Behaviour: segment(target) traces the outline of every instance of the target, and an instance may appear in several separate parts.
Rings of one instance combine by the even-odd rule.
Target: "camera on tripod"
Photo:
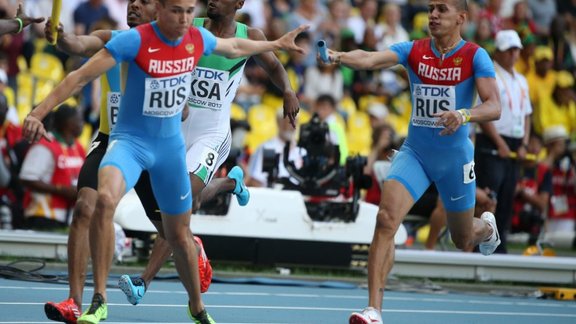
[[[296,190],[309,197],[306,205],[310,216],[316,220],[330,220],[337,219],[347,221],[353,221],[356,217],[359,205],[360,190],[370,187],[371,181],[369,176],[364,175],[363,170],[367,162],[367,158],[359,155],[348,157],[344,165],[340,165],[340,153],[339,146],[331,142],[329,125],[321,120],[316,113],[308,123],[301,126],[296,149],[300,150],[302,161],[301,166],[297,167],[290,159],[291,142],[286,143],[282,156],[282,164],[290,176],[278,179],[278,169],[280,165],[280,155],[273,150],[264,150],[263,159],[263,171],[268,173],[268,182],[271,187],[273,183],[281,183],[284,190]],[[328,199],[339,196],[346,198],[336,201]]]

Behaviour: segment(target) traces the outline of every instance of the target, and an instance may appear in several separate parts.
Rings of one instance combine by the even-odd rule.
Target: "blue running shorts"
[[[473,143],[469,140],[461,146],[443,149],[426,147],[415,147],[405,143],[393,160],[391,168],[387,178],[396,180],[403,184],[416,202],[420,198],[433,181],[435,183],[446,210],[452,212],[462,212],[475,206],[476,185],[475,181]]]
[[[99,167],[111,165],[119,169],[123,175],[126,185],[126,192],[133,188],[143,170],[148,170],[153,192],[162,213],[172,215],[181,214],[191,209],[192,203],[192,193],[185,160],[185,145],[181,134],[166,138],[143,138],[132,135],[120,134],[112,134],[110,140],[107,151]]]

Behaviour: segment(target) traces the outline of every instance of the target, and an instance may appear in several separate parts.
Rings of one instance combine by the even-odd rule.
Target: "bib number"
[[[214,150],[208,147],[207,147],[202,151],[200,163],[205,166],[207,170],[209,173],[213,172],[217,164],[219,153]]]
[[[436,114],[445,111],[456,110],[455,86],[428,85],[420,84],[415,84],[413,91],[412,125],[416,126],[434,128],[442,128],[443,126],[437,125],[438,118],[433,116]]]
[[[229,72],[220,70],[201,67],[197,67],[194,71],[192,76],[191,91],[188,100],[188,105],[192,108],[209,109],[215,111],[220,111],[222,108],[222,103],[226,96],[228,91],[230,91],[230,87],[225,87],[229,82]]]
[[[474,182],[475,178],[474,165],[475,165],[474,161],[471,161],[471,162],[464,165],[463,168],[463,182],[464,184],[468,184]]]
[[[185,73],[183,74],[160,78],[146,78],[145,83],[145,89],[143,111],[143,116],[162,118],[172,117],[180,113],[186,103],[191,80],[191,73]]]
[[[119,92],[108,92],[107,95],[107,114],[108,124],[111,131],[115,125],[117,121],[118,113],[120,107],[121,99],[121,93]]]

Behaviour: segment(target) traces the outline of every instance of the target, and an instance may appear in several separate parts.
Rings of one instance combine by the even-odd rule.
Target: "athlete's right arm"
[[[332,64],[341,64],[357,70],[374,70],[392,67],[400,62],[397,53],[391,50],[377,51],[354,50],[349,52],[338,52],[328,49],[329,59]]]
[[[86,63],[78,69],[68,74],[64,80],[35,108],[28,114],[24,121],[23,130],[23,134],[25,138],[32,142],[38,142],[42,136],[46,137],[46,132],[41,121],[49,112],[70,97],[78,92],[88,83],[114,66],[117,62],[107,49],[102,49],[97,53]]]
[[[98,30],[93,32],[89,35],[76,35],[72,33],[64,33],[62,24],[60,24],[57,30],[57,45],[58,49],[70,55],[77,55],[85,57],[89,57],[93,55],[98,51],[103,48],[106,43],[110,40],[112,33],[110,30]],[[51,31],[50,33],[51,22],[48,21],[44,30],[46,39],[51,42],[53,40]]]

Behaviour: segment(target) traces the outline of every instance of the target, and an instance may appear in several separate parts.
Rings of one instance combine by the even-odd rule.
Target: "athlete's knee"
[[[181,228],[169,230],[165,228],[164,232],[165,236],[164,238],[174,250],[184,250],[188,246],[190,247],[194,245],[190,244],[193,241],[191,231],[187,228]]]
[[[98,196],[96,204],[96,209],[100,211],[100,213],[102,213],[106,211],[112,211],[112,214],[118,202],[118,199],[110,192],[111,191],[105,190],[98,193]]]
[[[72,221],[73,224],[84,225],[89,225],[91,217],[94,211],[94,202],[83,198],[79,197],[75,204],[74,209]]]
[[[381,207],[378,212],[377,216],[376,225],[376,230],[379,234],[393,237],[395,234],[399,225],[398,219],[399,217],[397,216],[386,207]]]

